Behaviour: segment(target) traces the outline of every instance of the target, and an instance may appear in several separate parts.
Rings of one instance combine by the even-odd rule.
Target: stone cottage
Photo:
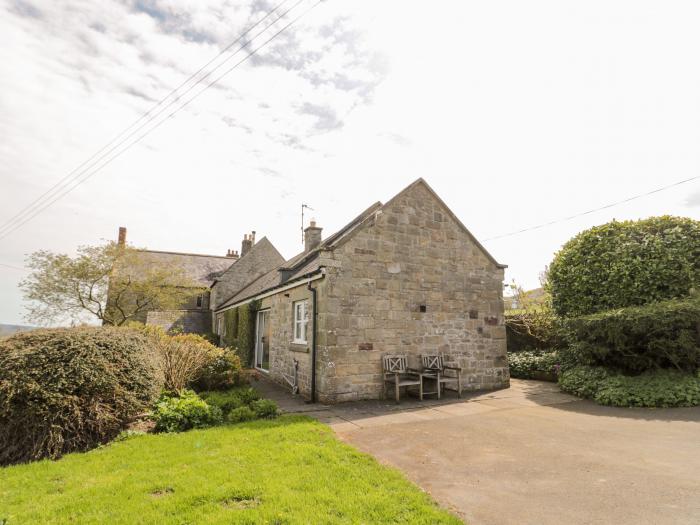
[[[303,396],[330,403],[353,400],[381,398],[383,394],[382,355],[396,353],[407,354],[415,366],[421,353],[442,353],[463,368],[463,383],[471,390],[505,387],[509,384],[502,293],[504,269],[473,236],[423,179],[418,179],[384,205],[378,201],[329,238],[322,239],[322,229],[312,222],[305,232],[305,251],[257,276],[253,269],[249,280],[239,287],[243,279],[227,284],[215,280],[212,293],[213,328],[221,335],[228,313],[254,307],[251,365],[281,384],[286,384],[298,368],[298,387]]]

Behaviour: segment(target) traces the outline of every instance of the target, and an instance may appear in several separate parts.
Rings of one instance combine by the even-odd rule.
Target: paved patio
[[[545,382],[512,380],[512,388],[455,399],[420,401],[410,399],[400,405],[382,401],[350,403],[332,406],[310,405],[263,380],[256,385],[267,397],[274,398],[286,412],[304,412],[331,426],[341,439],[401,470],[439,502],[472,524],[700,524],[700,409],[619,409],[599,406],[559,392],[556,385]]]

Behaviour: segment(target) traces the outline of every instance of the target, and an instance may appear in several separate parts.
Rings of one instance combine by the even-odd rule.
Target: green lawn
[[[319,523],[461,523],[456,518],[436,506],[429,497],[410,483],[397,471],[382,466],[373,459],[338,441],[329,428],[308,418],[296,416],[284,416],[274,421],[261,421],[183,433],[139,436],[82,454],[71,454],[56,462],[46,461],[0,469],[0,524],[57,523],[144,524]]]

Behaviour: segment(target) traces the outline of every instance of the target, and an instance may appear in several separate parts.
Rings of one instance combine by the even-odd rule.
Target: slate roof
[[[209,287],[219,275],[229,268],[236,260],[229,257],[186,253],[172,252],[149,250],[139,250],[147,259],[155,264],[162,266],[176,266],[182,268],[186,276],[199,285]]]
[[[285,285],[312,275],[320,271],[320,251],[325,250],[331,250],[350,238],[361,225],[372,218],[379,211],[390,205],[399,197],[417,185],[423,185],[445,209],[459,226],[481,250],[488,259],[499,268],[506,268],[506,265],[499,264],[491,254],[486,250],[427,183],[424,179],[419,178],[386,203],[376,202],[335,233],[324,240],[316,249],[298,254],[276,268],[266,273],[246,286],[221,305],[218,310],[224,309]]]

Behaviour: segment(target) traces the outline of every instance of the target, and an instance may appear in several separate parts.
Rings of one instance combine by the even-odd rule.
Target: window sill
[[[289,350],[293,352],[305,353],[309,353],[309,348],[308,343],[298,342],[293,342],[295,341],[291,342],[289,346]]]

